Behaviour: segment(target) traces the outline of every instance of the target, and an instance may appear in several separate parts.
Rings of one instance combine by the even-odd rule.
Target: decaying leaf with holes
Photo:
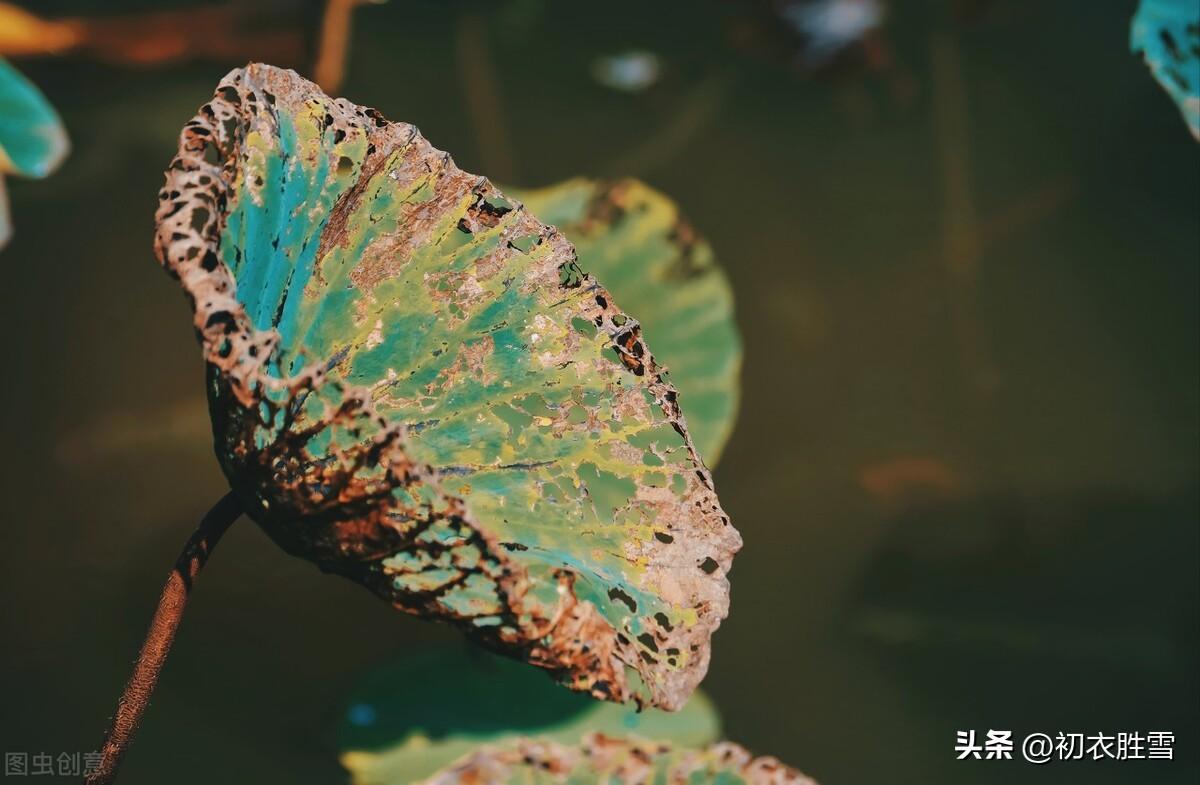
[[[683,217],[672,200],[637,180],[601,182],[578,178],[547,188],[513,193],[533,214],[562,231],[577,249],[579,265],[612,291],[625,309],[638,315],[644,337],[653,345],[656,359],[670,371],[668,379],[679,390],[686,408],[689,431],[701,456],[709,466],[715,465],[733,428],[737,414],[742,350],[734,315],[734,299],[728,280],[716,261],[711,247]]]
[[[41,92],[5,60],[0,57],[0,248],[6,244],[11,235],[4,175],[14,175],[33,178],[46,177],[57,168],[69,150],[69,142],[60,118]]]
[[[738,745],[726,742],[699,749],[677,748],[668,743],[617,739],[593,733],[574,746],[539,740],[527,740],[507,746],[484,748],[425,781],[426,785],[474,785],[478,783],[493,785],[548,785],[566,783],[573,785],[641,785],[645,783],[685,783],[693,785],[815,785],[814,781],[770,756],[755,758]],[[402,785],[398,781],[386,785]]]
[[[677,395],[642,340],[640,327],[578,263],[568,241],[480,177],[463,172],[408,124],[389,122],[373,110],[330,98],[291,71],[255,64],[232,72],[181,134],[179,154],[169,167],[157,217],[156,254],[189,295],[208,368],[208,391],[218,457],[230,483],[251,515],[282,548],[367,586],[403,611],[455,624],[484,645],[543,668],[570,688],[612,700],[679,708],[707,670],[710,637],[728,610],[727,570],[742,541],[722,510],[687,430]]]

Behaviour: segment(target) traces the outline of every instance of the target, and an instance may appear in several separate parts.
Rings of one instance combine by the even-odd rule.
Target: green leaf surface
[[[722,510],[680,410],[677,391],[644,342],[640,324],[579,264],[567,239],[482,178],[463,172],[411,127],[340,99],[335,101],[290,71],[255,65],[232,72],[185,130],[160,197],[156,251],[190,297],[209,370],[209,396],[218,457],[229,481],[255,520],[285,549],[365,585],[403,611],[452,623],[491,648],[547,669],[563,684],[598,697],[678,708],[707,671],[710,635],[728,611],[727,570],[741,541]]]
[[[375,785],[419,781],[486,744],[510,744],[525,736],[572,745],[587,733],[638,737],[688,746],[710,744],[720,736],[719,720],[711,703],[702,693],[696,691],[683,709],[674,713],[649,708],[639,712],[631,707],[593,701],[586,696],[561,690],[531,669],[476,649],[427,652],[371,672],[351,693],[339,729],[341,759],[357,785]]]
[[[669,370],[686,413],[688,427],[699,452],[709,466],[715,465],[735,423],[738,404],[742,347],[734,316],[734,301],[731,288],[708,243],[692,228],[669,198],[637,180],[601,182],[579,178],[543,189],[514,191],[514,195],[533,213],[562,231],[576,248],[580,266],[603,283],[624,308],[639,317],[643,334],[654,347],[656,358]]]

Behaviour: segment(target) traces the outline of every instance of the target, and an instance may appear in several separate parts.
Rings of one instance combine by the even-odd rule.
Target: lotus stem
[[[106,785],[115,781],[118,767],[137,730],[155,687],[179,625],[195,579],[223,534],[243,512],[241,504],[231,491],[210,509],[184,547],[165,585],[129,680],[124,689],[102,746],[98,765],[84,777],[84,785]]]

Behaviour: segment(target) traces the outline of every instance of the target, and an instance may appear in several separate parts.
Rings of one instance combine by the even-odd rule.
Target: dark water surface
[[[715,476],[722,500],[747,542],[732,571],[733,613],[717,635],[708,689],[732,739],[801,767],[825,783],[1193,783],[1198,771],[1198,616],[1200,153],[1168,99],[1125,48],[1132,3],[996,2],[981,22],[955,26],[940,3],[899,3],[885,32],[892,67],[811,80],[765,47],[737,3],[392,3],[361,9],[343,95],[418,126],[464,168],[525,186],[578,175],[636,175],[673,196],[713,244],[733,280],[746,347],[742,416]],[[0,529],[5,750],[58,752],[95,749],[169,566],[200,515],[224,490],[200,406],[202,368],[183,297],[155,265],[150,247],[156,192],[180,127],[235,62],[136,70],[65,59],[19,63],[61,109],[76,146],[64,169],[46,182],[10,182],[16,237],[3,253],[5,520]],[[333,735],[343,694],[367,667],[436,645],[458,645],[456,632],[397,614],[359,589],[285,555],[247,521],[232,530],[207,568],[122,781],[126,783],[327,783],[343,781]],[[970,729],[1059,732],[1175,731],[1177,760],[1028,765],[1018,761],[955,762],[954,731]],[[660,84],[629,96],[596,86],[588,72],[593,57],[636,47],[658,52],[667,66]],[[57,2],[49,10],[83,10],[90,4]]]

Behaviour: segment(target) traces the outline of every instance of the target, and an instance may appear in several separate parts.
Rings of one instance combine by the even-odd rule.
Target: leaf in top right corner
[[[1156,79],[1178,106],[1193,136],[1200,142],[1200,4],[1193,0],[1142,0],[1131,23],[1130,40],[1131,50],[1142,57]]]

